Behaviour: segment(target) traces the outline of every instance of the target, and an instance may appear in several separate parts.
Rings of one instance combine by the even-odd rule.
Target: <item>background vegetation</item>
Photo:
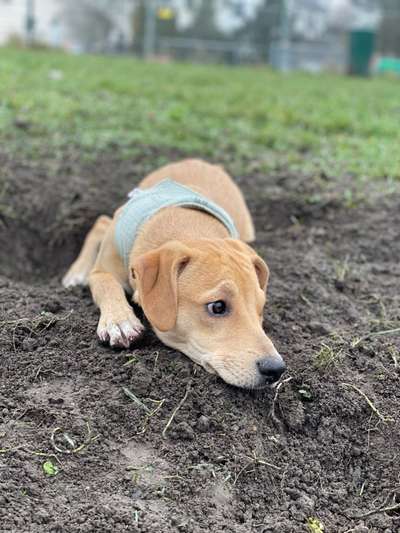
[[[172,148],[188,154],[218,159],[225,157],[255,159],[263,170],[286,168],[311,172],[394,180],[400,178],[399,81],[395,79],[353,79],[329,75],[315,76],[297,73],[285,75],[276,73],[266,68],[242,68],[146,63],[130,58],[82,56],[76,57],[53,52],[35,52],[11,49],[0,49],[0,144],[12,153],[25,153],[32,157],[44,150],[55,155],[67,147],[75,147],[85,157],[92,157],[106,149],[120,150],[122,156],[138,151],[144,145]]]

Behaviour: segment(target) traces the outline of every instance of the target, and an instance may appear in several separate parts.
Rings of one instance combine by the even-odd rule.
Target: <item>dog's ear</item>
[[[253,258],[253,262],[259,282],[261,288],[265,293],[268,284],[269,276],[269,269],[267,265],[259,256],[255,254]]]
[[[178,294],[177,287],[179,275],[190,260],[190,248],[177,241],[173,241],[155,250],[139,256],[133,263],[132,276],[136,281],[139,294],[139,300],[146,316],[152,325],[157,329],[164,332],[173,328],[176,322],[178,305]]]
[[[245,253],[250,258],[253,263],[260,286],[265,293],[267,288],[269,277],[269,269],[267,265],[263,260],[252,248],[242,241],[235,239],[226,239],[226,242],[228,242],[235,248],[242,253]]]

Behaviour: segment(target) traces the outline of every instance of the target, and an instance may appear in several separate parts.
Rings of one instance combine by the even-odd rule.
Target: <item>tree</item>
[[[195,12],[193,22],[183,33],[192,38],[211,40],[221,39],[222,36],[216,25],[216,0],[202,0],[198,5],[194,2],[187,4],[188,7]]]
[[[378,33],[377,46],[380,53],[387,55],[395,55],[400,56],[400,0],[383,0],[382,13],[383,14]]]
[[[116,46],[121,45],[120,41],[127,38],[129,24],[126,24],[126,16],[134,8],[135,0],[60,0],[62,7],[62,14],[63,20],[68,29],[70,37],[82,47],[86,51],[105,51]]]
[[[246,22],[245,25],[236,32],[236,39],[245,39],[253,45],[258,51],[259,56],[265,61],[268,57],[268,53],[270,42],[279,37],[279,30],[282,20],[284,5],[283,0],[263,0],[256,12],[254,17]]]

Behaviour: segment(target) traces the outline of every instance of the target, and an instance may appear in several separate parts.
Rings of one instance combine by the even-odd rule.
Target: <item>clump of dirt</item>
[[[400,253],[398,196],[377,198],[373,204],[345,207],[340,194],[331,187],[328,194],[318,181],[281,173],[269,176],[256,173],[238,180],[249,202],[258,233],[257,249],[270,265],[271,277],[265,326],[289,365],[282,385],[274,390],[251,392],[232,388],[160,343],[150,330],[135,350],[115,352],[97,342],[95,332],[98,315],[87,289],[63,290],[59,278],[78,251],[86,231],[99,213],[112,213],[127,191],[158,163],[177,156],[147,149],[140,158],[125,161],[106,153],[94,163],[82,162],[75,156],[31,162],[17,161],[1,155],[3,190],[0,209],[0,272],[0,522],[2,531],[35,532],[133,531],[150,532],[288,532],[315,531],[324,526],[326,532],[392,533],[400,530],[399,408],[400,394],[399,298]]]

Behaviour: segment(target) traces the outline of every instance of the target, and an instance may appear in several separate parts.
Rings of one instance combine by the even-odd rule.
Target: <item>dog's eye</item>
[[[213,315],[221,316],[227,314],[228,309],[226,303],[222,300],[217,300],[219,301],[212,302],[207,304],[206,306],[209,314],[215,316]]]

